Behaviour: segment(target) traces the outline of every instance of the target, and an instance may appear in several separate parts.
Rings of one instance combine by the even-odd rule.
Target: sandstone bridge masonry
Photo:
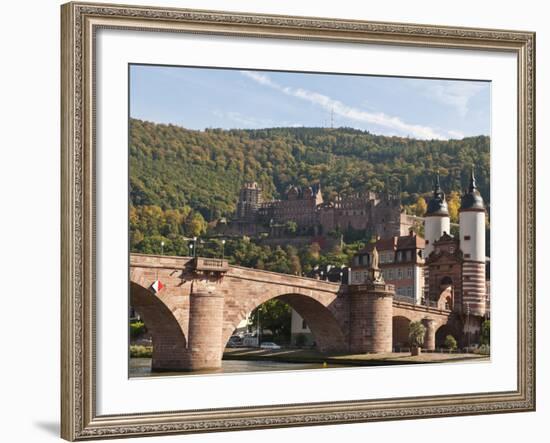
[[[270,299],[277,298],[290,305],[307,323],[315,337],[319,351],[326,354],[345,353],[371,353],[390,352],[395,344],[404,339],[409,321],[423,321],[427,327],[425,349],[435,349],[437,330],[458,330],[457,320],[451,311],[409,304],[394,300],[394,286],[381,283],[351,286],[313,279],[230,265],[225,260],[204,258],[177,257],[130,254],[130,298],[132,307],[140,314],[153,338],[152,370],[193,370],[220,367],[224,348],[236,327],[254,309]],[[158,278],[166,286],[156,295],[151,287]]]

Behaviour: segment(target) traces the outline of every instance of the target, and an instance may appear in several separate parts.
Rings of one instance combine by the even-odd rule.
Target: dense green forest
[[[240,187],[247,181],[256,181],[262,186],[266,198],[279,198],[289,184],[307,185],[320,180],[325,199],[331,199],[339,192],[344,194],[369,190],[399,192],[406,209],[421,216],[425,210],[425,198],[431,191],[434,172],[439,169],[443,189],[447,192],[452,221],[457,221],[460,193],[467,183],[471,166],[475,165],[478,184],[485,199],[489,204],[489,138],[484,136],[448,141],[431,141],[373,135],[368,132],[347,128],[278,128],[258,130],[231,130],[211,129],[204,131],[188,130],[177,126],[130,120],[130,216],[131,250],[135,252],[189,255],[189,237],[200,237],[196,246],[198,254],[206,256],[219,256],[223,253],[232,263],[291,274],[309,273],[315,266],[347,264],[353,254],[370,239],[357,237],[327,253],[322,253],[316,244],[297,249],[265,246],[248,239],[229,239],[223,248],[220,240],[209,235],[214,222],[222,216],[230,218],[235,209]]]
[[[133,119],[130,123],[130,189],[131,203],[136,206],[153,205],[164,209],[178,209],[187,206],[200,213],[207,222],[228,215],[234,211],[240,186],[247,181],[258,181],[267,197],[279,198],[289,184],[307,185],[320,180],[325,198],[329,198],[339,191],[344,194],[370,190],[400,192],[404,204],[415,204],[419,195],[431,191],[434,171],[439,170],[442,186],[445,192],[460,191],[465,187],[471,166],[475,165],[478,185],[485,200],[489,202],[489,138],[485,136],[446,141],[414,139],[373,135],[368,132],[347,128],[278,128],[258,130],[231,130],[211,129],[204,131],[189,130],[173,125],[156,124]]]

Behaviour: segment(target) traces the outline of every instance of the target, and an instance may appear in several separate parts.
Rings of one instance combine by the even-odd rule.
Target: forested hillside
[[[325,198],[332,198],[336,192],[349,193],[367,190],[400,192],[407,210],[422,215],[425,211],[424,195],[431,191],[434,171],[439,169],[443,189],[447,192],[451,220],[457,222],[460,202],[460,192],[467,183],[470,167],[475,164],[478,183],[485,200],[489,201],[489,138],[481,136],[462,140],[444,141],[428,141],[373,135],[367,132],[346,128],[281,128],[258,130],[221,130],[191,131],[180,127],[132,120],[130,135],[130,186],[131,201],[130,216],[131,248],[133,252],[190,255],[189,238],[197,236],[196,253],[207,257],[224,255],[232,263],[291,274],[310,273],[316,266],[349,264],[354,253],[371,239],[365,237],[349,239],[341,247],[322,252],[316,243],[299,248],[262,245],[248,238],[228,238],[224,250],[220,239],[208,235],[209,223],[223,216],[232,217],[241,185],[247,181],[258,181],[263,189],[266,198],[279,198],[289,184],[309,184],[320,180]]]
[[[309,184],[316,181],[321,181],[324,196],[329,198],[337,192],[348,193],[367,190],[380,191],[388,188],[394,192],[400,191],[404,204],[414,204],[420,194],[430,191],[434,171],[439,169],[442,186],[446,192],[460,191],[465,187],[471,164],[475,165],[478,184],[485,199],[489,203],[489,138],[485,136],[446,141],[431,141],[373,135],[368,132],[347,128],[279,128],[256,130],[230,130],[212,129],[204,131],[188,130],[177,126],[130,120],[130,187],[131,201],[134,206],[158,206],[163,210],[189,208],[198,213],[207,221],[230,215],[234,210],[240,186],[246,181],[258,181],[267,197],[278,198],[289,184]]]

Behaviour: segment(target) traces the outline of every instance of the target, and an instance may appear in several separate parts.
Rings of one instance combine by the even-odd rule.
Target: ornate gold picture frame
[[[100,438],[205,432],[435,417],[527,411],[535,410],[535,34],[530,32],[446,27],[440,26],[281,16],[83,3],[75,2],[62,5],[62,57],[61,62],[62,84],[62,214],[62,302],[61,436],[70,441]],[[177,411],[169,410],[144,413],[129,411],[114,415],[98,415],[96,381],[96,251],[98,247],[96,233],[96,185],[98,178],[95,161],[96,145],[96,33],[101,29],[135,32],[184,33],[191,34],[340,43],[369,44],[417,48],[464,49],[510,53],[517,57],[517,157],[518,161],[517,178],[517,389],[500,392],[486,392],[379,399],[299,403],[247,407],[201,408]]]

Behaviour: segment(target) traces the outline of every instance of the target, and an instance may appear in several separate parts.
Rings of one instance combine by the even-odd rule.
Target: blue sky
[[[286,126],[311,127],[330,126],[332,113],[335,127],[345,126],[369,131],[376,134],[405,136],[422,139],[459,139],[464,137],[490,134],[490,83],[478,81],[446,80],[282,72],[132,65],[130,69],[130,117],[161,123],[170,123],[191,129],[202,130],[206,128],[244,128],[251,129]]]

